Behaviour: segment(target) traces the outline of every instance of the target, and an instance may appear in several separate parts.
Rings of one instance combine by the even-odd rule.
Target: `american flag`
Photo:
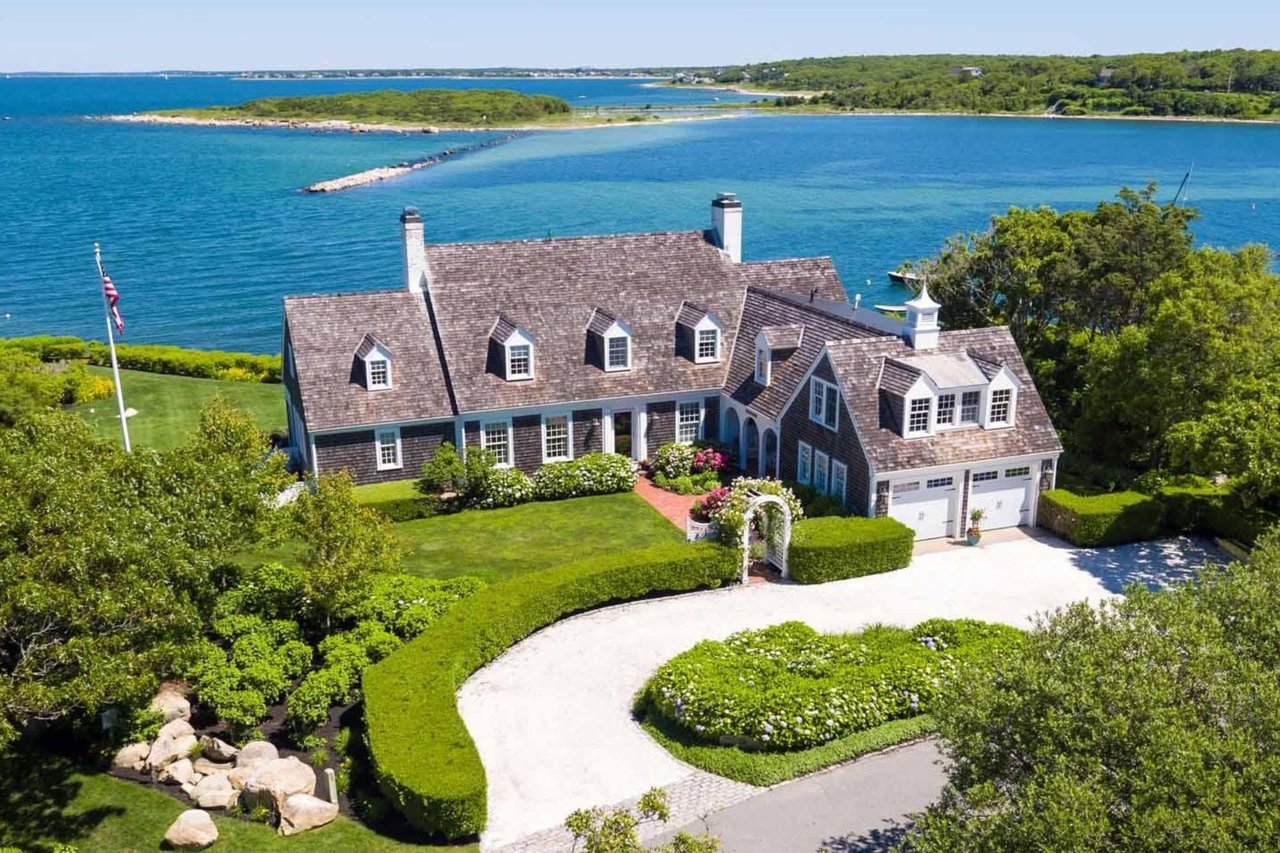
[[[123,335],[124,329],[124,322],[118,307],[120,297],[116,288],[109,275],[104,271],[102,275],[103,292],[116,327],[119,333]]]

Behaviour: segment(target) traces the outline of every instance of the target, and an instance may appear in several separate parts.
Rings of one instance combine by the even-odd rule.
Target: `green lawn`
[[[469,574],[491,582],[539,569],[600,554],[683,540],[683,534],[634,492],[550,502],[534,502],[506,509],[476,510],[395,524],[394,531],[406,549],[403,570],[417,575],[442,578]],[[295,541],[273,549],[246,555],[245,560],[279,560],[286,563],[294,560],[302,544]]]
[[[284,386],[275,384],[222,381],[127,370],[120,370],[126,406],[138,412],[128,420],[132,444],[165,450],[180,445],[195,427],[201,407],[219,392],[234,405],[250,412],[265,430],[285,429]],[[120,432],[115,397],[75,406],[71,410],[82,415],[100,436],[119,440]],[[110,368],[88,366],[90,373],[111,377]]]
[[[185,807],[173,798],[144,786],[83,769],[66,759],[39,751],[0,757],[0,845],[16,847],[28,853],[52,850],[57,843],[73,844],[83,853],[94,851],[158,851],[167,827]],[[360,824],[341,817],[328,826],[291,838],[280,837],[268,826],[216,815],[220,838],[213,849],[220,851],[336,851],[384,851],[418,849],[472,853],[476,846],[426,847],[406,844],[378,834]]]

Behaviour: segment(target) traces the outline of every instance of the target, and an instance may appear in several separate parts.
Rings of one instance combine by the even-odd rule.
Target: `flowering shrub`
[[[694,454],[691,470],[695,473],[706,471],[719,471],[725,468],[727,461],[726,455],[717,448],[709,446],[700,448]]]
[[[704,494],[718,487],[720,483],[719,474],[715,471],[705,471],[698,474],[692,474],[671,478],[659,472],[653,474],[653,481],[659,488],[683,495],[699,495]]]
[[[725,504],[731,491],[729,487],[720,487],[711,491],[702,499],[694,502],[691,508],[691,515],[698,521],[705,522],[710,521],[713,515]]]
[[[607,494],[632,490],[635,483],[635,474],[629,459],[616,454],[591,453],[570,461],[543,465],[534,476],[533,483],[535,500],[556,500],[573,497]]]
[[[800,622],[789,622],[761,630],[739,632],[722,641],[705,641],[663,665],[645,686],[644,697],[654,711],[696,739],[780,751],[808,748],[894,720],[927,712],[945,679],[954,678],[968,661],[1000,653],[1023,640],[1023,633],[1014,628],[968,620],[928,620],[909,630],[878,625],[856,634],[822,635]]]
[[[677,443],[672,442],[661,446],[656,452],[651,462],[651,468],[653,472],[672,479],[688,475],[693,472],[693,462],[698,449],[693,444]]]
[[[518,468],[493,468],[485,476],[470,505],[479,508],[508,507],[534,500],[535,490],[534,481]]]
[[[804,513],[800,502],[792,491],[779,481],[769,478],[756,478],[738,477],[729,485],[727,494],[720,498],[718,505],[710,514],[712,520],[716,522],[721,542],[733,546],[740,542],[746,511],[754,492],[779,496],[791,510],[793,523],[803,518]],[[777,508],[766,507],[764,513],[781,513]]]

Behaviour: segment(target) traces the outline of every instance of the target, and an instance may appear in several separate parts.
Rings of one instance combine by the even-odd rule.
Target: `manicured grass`
[[[72,844],[82,851],[153,851],[159,849],[167,827],[185,807],[175,799],[144,786],[87,770],[62,757],[41,752],[25,751],[0,757],[0,845],[13,846],[29,853],[52,850],[57,843]],[[384,851],[418,849],[472,853],[476,845],[433,847],[406,844],[378,834],[360,824],[342,817],[325,827],[290,838],[279,837],[271,827],[214,814],[220,836],[213,850],[252,853],[256,851]]]
[[[655,713],[650,714],[641,702],[635,710],[645,731],[676,758],[707,772],[752,785],[767,787],[821,770],[885,748],[920,739],[934,733],[936,726],[933,718],[927,714],[896,720],[806,749],[782,752],[752,751],[729,745],[711,745],[693,740]]]
[[[222,394],[230,403],[251,413],[264,430],[282,430],[285,426],[284,393],[280,384],[224,381],[128,370],[120,370],[126,407],[136,409],[138,413],[128,419],[131,441],[135,446],[168,449],[180,445],[197,424],[200,409],[217,394]],[[71,410],[83,416],[101,437],[121,440],[115,397],[75,406]],[[90,373],[111,377],[110,368],[88,366]]]
[[[634,492],[534,503],[503,509],[475,510],[394,524],[395,533],[406,550],[402,570],[416,575],[442,578],[468,574],[492,582],[564,563],[580,561],[599,555],[683,540],[683,534]],[[295,541],[273,549],[246,555],[241,559],[294,561],[302,545]],[[368,501],[376,492],[369,486],[360,496]]]
[[[415,481],[410,479],[363,485],[354,487],[354,493],[357,500],[361,503],[374,503],[383,501],[422,497],[421,493],[417,492],[414,486]]]

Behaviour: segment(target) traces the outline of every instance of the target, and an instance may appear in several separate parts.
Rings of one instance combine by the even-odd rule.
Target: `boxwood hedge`
[[[1039,523],[1064,539],[1078,546],[1089,547],[1121,544],[1155,538],[1163,531],[1164,505],[1152,496],[1130,491],[1090,496],[1080,496],[1063,489],[1054,489],[1043,493],[1040,500]]]
[[[392,804],[419,830],[451,839],[473,836],[483,829],[486,819],[486,780],[481,760],[456,708],[456,691],[471,674],[532,633],[568,615],[605,605],[658,593],[680,592],[717,586],[738,576],[738,553],[709,543],[673,544],[590,559],[526,575],[488,587],[456,605],[424,633],[363,673],[368,748],[379,787]]]
[[[795,523],[787,559],[790,577],[800,583],[820,583],[889,571],[907,566],[912,558],[914,532],[893,518],[823,517],[802,520]]]
[[[155,373],[235,381],[281,383],[281,356],[246,353],[187,349],[176,346],[117,342],[117,357],[120,368]],[[29,337],[5,339],[3,344],[24,350],[44,361],[85,361],[98,365],[110,365],[109,350],[105,343],[68,336],[33,336]]]

